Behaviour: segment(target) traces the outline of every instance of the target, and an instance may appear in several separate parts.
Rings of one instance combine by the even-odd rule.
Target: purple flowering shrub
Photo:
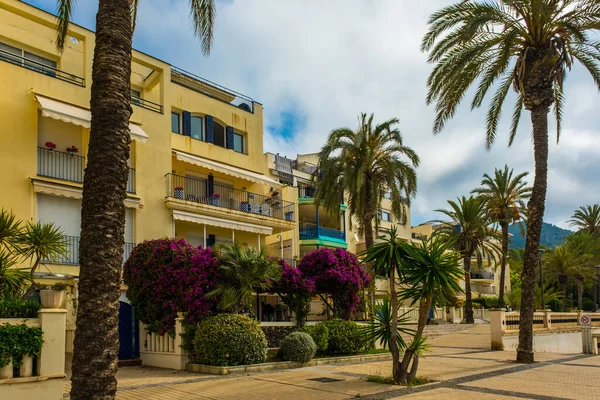
[[[152,332],[174,334],[174,323],[178,312],[187,312],[187,322],[197,323],[201,317],[214,314],[216,299],[206,299],[205,294],[213,289],[219,277],[218,262],[211,249],[197,249],[182,239],[160,239],[146,241],[136,245],[124,266],[123,280],[128,287],[127,296],[134,307],[137,316],[148,328]]]
[[[357,309],[361,300],[361,294],[368,285],[370,278],[356,256],[344,249],[335,249],[323,248],[312,252],[306,255],[297,267],[305,279],[314,282],[316,293],[329,294],[333,301],[333,308],[335,316],[348,320]]]
[[[302,326],[310,312],[310,304],[312,297],[315,292],[315,284],[313,280],[305,278],[299,269],[289,266],[283,259],[279,263],[282,269],[282,275],[278,282],[274,283],[273,287],[273,291],[279,294],[282,300],[289,308],[295,314],[298,326]]]

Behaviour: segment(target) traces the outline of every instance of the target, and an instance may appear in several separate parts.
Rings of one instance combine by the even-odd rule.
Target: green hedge
[[[247,365],[265,362],[267,354],[267,340],[258,322],[242,315],[234,314],[220,314],[215,316],[207,318],[198,324],[194,340],[194,358],[198,363],[207,365],[222,366]]]
[[[35,301],[25,301],[17,299],[7,299],[3,300],[0,300],[0,318],[37,318],[37,314],[41,307],[39,303]]]
[[[302,332],[293,332],[282,340],[279,354],[282,360],[287,361],[292,361],[305,363],[311,360],[316,353],[317,347],[313,339],[309,334]]]
[[[18,368],[22,365],[23,357],[27,355],[32,357],[36,357],[40,354],[43,343],[43,333],[41,328],[37,327],[29,327],[25,324],[15,325],[6,323],[0,326],[0,367],[4,367],[12,361],[14,367]]]
[[[279,348],[283,339],[290,334],[296,330],[296,327],[288,326],[264,326],[266,327],[261,327],[266,337],[268,344],[268,348]]]
[[[301,332],[304,332],[310,335],[315,343],[319,352],[325,353],[328,347],[329,333],[327,326],[323,322],[315,325],[307,325],[300,329]]]
[[[334,319],[322,322],[321,323],[328,329],[328,345],[325,353],[331,355],[335,355],[356,354],[364,351],[367,344],[364,340],[359,327],[357,324],[351,321],[345,321],[341,319]]]
[[[472,299],[472,304],[478,304],[482,307],[486,309],[497,308],[499,304],[499,298],[497,297],[481,297]]]

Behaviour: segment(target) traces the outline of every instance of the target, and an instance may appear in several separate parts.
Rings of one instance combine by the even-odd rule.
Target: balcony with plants
[[[300,221],[299,232],[302,245],[315,245],[322,246],[342,247],[346,246],[346,228],[343,219],[343,212],[340,216],[329,215],[322,207],[306,206],[299,207]]]

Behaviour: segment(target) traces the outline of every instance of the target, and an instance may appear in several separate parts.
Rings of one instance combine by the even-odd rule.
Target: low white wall
[[[583,348],[582,337],[582,333],[580,329],[575,331],[555,332],[534,332],[533,345],[533,352],[543,352],[569,354],[581,354]],[[504,350],[512,351],[516,351],[518,346],[518,331],[516,334],[504,335],[502,339]]]

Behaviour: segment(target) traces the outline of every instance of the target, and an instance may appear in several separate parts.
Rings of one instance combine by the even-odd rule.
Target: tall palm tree
[[[130,140],[128,124],[132,110],[130,104],[130,93],[132,38],[139,0],[100,0],[96,19],[96,39],[92,65],[91,110],[91,127],[87,166],[84,178],[81,222],[79,299],[73,367],[71,399],[99,399],[114,398],[116,391],[116,377],[119,342],[118,337],[118,302],[120,287],[120,272],[124,239],[125,208],[123,204],[126,194]],[[212,43],[215,14],[215,0],[192,0],[191,5],[193,27],[197,36],[201,39],[203,52],[208,55]],[[58,7],[57,38],[57,47],[61,52],[66,40],[75,0],[57,0]]]
[[[575,227],[581,231],[586,231],[594,235],[600,235],[600,204],[595,204],[593,205],[582,206],[577,210],[576,210],[569,221],[571,227]]]
[[[490,266],[500,252],[500,248],[495,242],[499,236],[496,230],[489,227],[492,221],[486,207],[486,202],[484,198],[471,196],[467,198],[463,197],[456,202],[448,200],[451,209],[440,209],[436,210],[449,218],[450,222],[436,221],[443,224],[434,232],[434,236],[440,236],[442,240],[449,243],[463,258],[465,289],[465,321],[469,324],[474,324],[470,278],[471,261],[474,256],[479,266],[485,258]]]
[[[455,112],[457,107],[471,86],[477,85],[471,108],[480,107],[489,89],[498,81],[497,89],[491,100],[487,117],[486,148],[490,148],[495,139],[502,107],[511,86],[517,94],[510,131],[509,146],[513,142],[523,108],[530,111],[535,165],[535,173],[532,192],[528,205],[523,287],[517,361],[529,363],[534,362],[533,343],[534,284],[547,187],[548,155],[548,114],[552,104],[557,122],[557,141],[560,133],[564,99],[563,85],[566,74],[576,59],[591,73],[596,86],[600,87],[600,47],[593,37],[600,23],[600,10],[595,0],[492,0],[487,1],[462,1],[436,11],[429,19],[429,29],[422,42],[422,51],[429,51],[428,61],[435,65],[429,77],[427,103],[435,103],[437,113],[433,129],[437,135]]]
[[[525,213],[525,207],[524,203],[531,193],[531,189],[523,179],[529,174],[526,172],[518,174],[513,177],[513,170],[506,165],[503,170],[495,169],[494,176],[491,178],[488,174],[484,174],[481,183],[481,187],[474,190],[471,192],[482,196],[486,201],[486,206],[493,221],[500,225],[502,238],[501,274],[500,278],[499,299],[499,307],[504,307],[504,297],[505,279],[509,240],[509,224],[519,221]]]
[[[581,311],[583,307],[583,293],[585,284],[593,282],[596,282],[597,272],[595,268],[600,262],[600,237],[585,231],[581,231],[566,238],[565,243],[569,250],[579,256],[579,262],[576,266],[575,282],[578,294],[578,307]]]
[[[544,275],[549,281],[558,285],[562,291],[562,312],[568,311],[566,302],[567,296],[567,290],[570,284],[577,284],[579,287],[578,281],[581,281],[581,265],[587,260],[586,256],[581,254],[579,250],[573,246],[564,244],[552,249],[547,249],[544,253]]]
[[[363,113],[359,116],[359,128],[355,131],[348,128],[340,128],[331,132],[326,143],[319,153],[318,170],[319,177],[316,182],[315,204],[324,206],[329,213],[338,215],[340,210],[340,200],[347,194],[348,202],[347,207],[350,227],[357,221],[359,235],[364,236],[366,249],[374,244],[374,226],[378,225],[377,213],[385,193],[389,191],[393,215],[399,225],[406,225],[408,209],[417,189],[417,179],[415,169],[419,164],[419,158],[414,150],[404,144],[404,140],[398,127],[399,120],[394,118],[374,126],[374,115]],[[375,302],[375,279],[371,279],[369,290],[369,299],[371,316]]]

